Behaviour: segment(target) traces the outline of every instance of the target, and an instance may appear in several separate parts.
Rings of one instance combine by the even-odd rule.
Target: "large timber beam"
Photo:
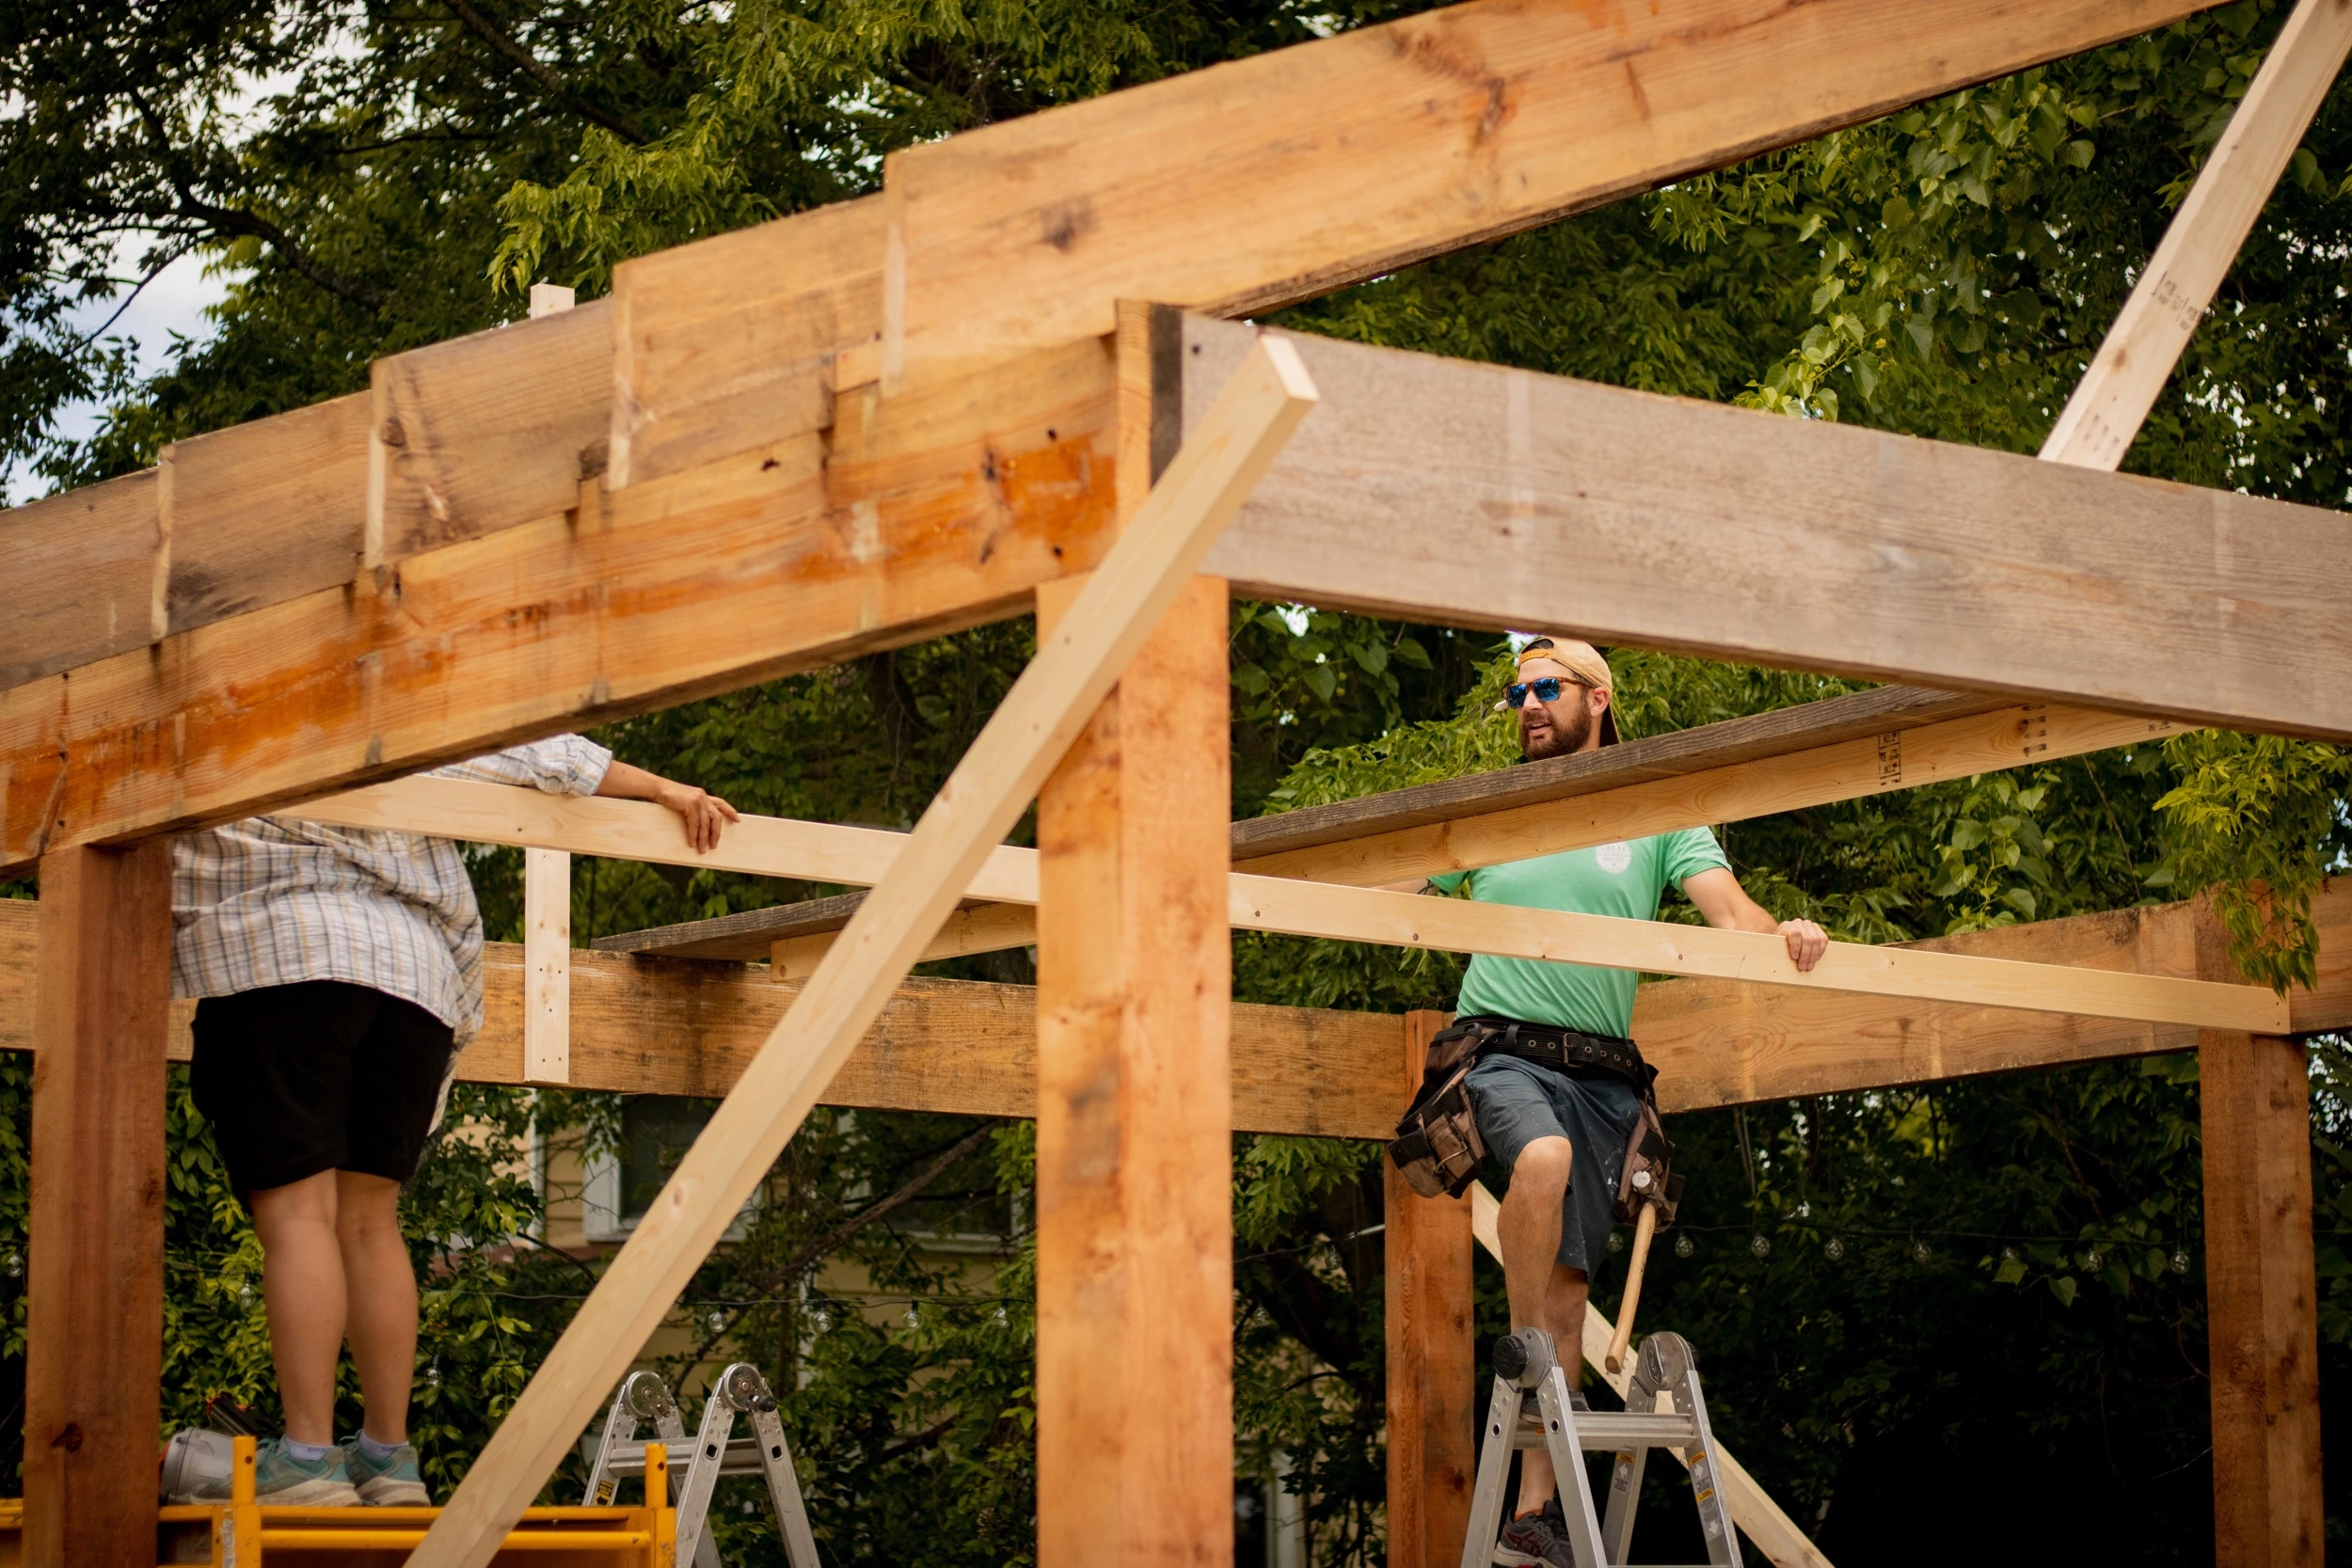
[[[945,387],[896,400],[841,399],[830,434],[785,433],[770,446],[619,492],[574,481],[572,504],[516,526],[421,552],[350,583],[168,636],[162,642],[0,691],[0,875],[22,873],[46,848],[177,832],[268,809],[332,785],[396,774],[515,740],[683,701],[1026,610],[1037,584],[1094,564],[1111,539],[1110,360],[1104,345],[1086,342],[977,386]]]
[[[2352,624],[2334,612],[2327,586],[2352,571],[2352,530],[2339,512],[2043,463],[2026,457],[1315,338],[1295,340],[1327,399],[1208,563],[1249,594],[1483,627],[1555,627],[1601,641],[1964,689],[1994,690],[2202,723],[2342,740],[2352,737]],[[1187,420],[1249,347],[1250,328],[1196,317],[1185,323]],[[2144,657],[2153,626],[2193,639],[2201,657],[2175,667]]]
[[[1110,330],[1115,299],[1148,297],[1228,315],[1260,311],[1873,117],[1900,105],[2167,24],[2202,8],[2196,0],[1682,0],[1671,6],[1530,6],[1522,0],[1484,0],[1184,75],[892,154],[884,180],[890,227],[882,353],[885,379],[1002,357]]]
[[[1594,24],[1494,1],[1318,42],[925,149],[893,169],[898,192],[631,262],[617,281],[608,358],[582,337],[603,313],[589,309],[386,360],[369,395],[181,444],[166,473],[69,498],[0,527],[0,560],[43,608],[0,638],[0,873],[22,871],[43,847],[120,840],[230,818],[299,796],[1020,611],[1037,583],[1091,564],[1109,531],[1108,365],[1083,333],[1107,330],[1114,297],[1166,297],[1236,309],[1335,284],[2191,13],[2202,0],[1974,4],[1856,0],[1803,8],[1733,0]],[[928,370],[908,397],[876,398],[874,350],[889,304],[929,341],[969,261],[1003,243],[1030,253],[1000,275],[1001,303],[963,316],[993,368],[980,383]],[[1237,237],[1229,198],[1247,168],[1254,205],[1315,233]],[[1057,164],[1047,204],[1024,138],[1077,135],[1086,168]],[[942,200],[977,203],[959,239]],[[1382,133],[1343,135],[1333,104]],[[1305,143],[1287,119],[1311,105]],[[1177,199],[1205,179],[1206,206]],[[1055,272],[1066,250],[1085,277]]]
[[[1645,983],[1638,990],[1634,1030],[1661,1071],[1661,1106],[1673,1113],[2198,1049],[2195,1028],[1693,980]],[[606,1091],[716,1097],[725,1093],[799,990],[773,982],[764,967],[574,950],[572,957],[572,1087]],[[1027,1117],[1035,1112],[1034,992],[1030,988],[921,978],[908,980],[827,1093],[824,1102],[856,1107]],[[1233,1010],[1233,1114],[1238,1130],[1356,1138],[1387,1138],[1403,1101],[1396,1071],[1401,1017],[1236,1004]],[[2199,974],[2198,943],[2213,937],[2202,905],[2183,903],[2034,923],[1920,942],[1923,949],[2171,975]],[[459,1060],[459,1077],[476,1083],[524,1084],[524,948],[496,942],[485,948],[485,1027]],[[2352,1028],[2352,879],[2335,878],[2313,901],[2320,936],[2318,988],[2290,995],[2290,1035]],[[0,899],[0,1050],[35,1050],[33,980],[40,956],[38,903]],[[186,1060],[188,1004],[174,1004],[169,1056]]]

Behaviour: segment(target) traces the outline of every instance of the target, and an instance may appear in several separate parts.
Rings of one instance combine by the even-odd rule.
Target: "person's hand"
[[[1779,922],[1776,929],[1785,939],[1790,958],[1800,972],[1810,972],[1826,952],[1829,940],[1822,927],[1810,920],[1794,919]]]
[[[739,821],[739,814],[729,803],[701,788],[665,780],[658,802],[677,815],[690,847],[700,854],[717,847],[724,824]]]

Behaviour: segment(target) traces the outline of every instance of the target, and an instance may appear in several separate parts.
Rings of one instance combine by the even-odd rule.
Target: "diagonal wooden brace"
[[[1221,530],[1316,400],[1313,387],[1289,346],[1269,339],[1233,377],[1210,420],[1180,451],[1140,511],[929,807],[905,847],[707,1125],[411,1558],[417,1568],[481,1568],[652,1333],[973,879],[1096,709]]]

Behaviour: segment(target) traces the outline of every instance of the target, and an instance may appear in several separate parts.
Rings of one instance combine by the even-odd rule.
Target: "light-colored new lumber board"
[[[1487,866],[1693,826],[1742,820],[2163,738],[2184,727],[2175,722],[2056,705],[2026,705],[1831,745],[1549,801],[1237,861],[1237,871],[1371,886],[1435,873]]]
[[[1833,1568],[1830,1560],[1749,1474],[1724,1444],[1717,1442],[1713,1453],[1718,1477],[1736,1525],[1777,1568]],[[1586,1306],[1581,1353],[1595,1373],[1623,1399],[1630,1386],[1631,1370],[1611,1372],[1605,1363],[1615,1327],[1596,1307]],[[1500,1262],[1499,1202],[1483,1183],[1474,1183],[1470,1194],[1473,1235],[1478,1243]],[[1688,1465],[1690,1457],[1677,1451],[1677,1458]],[[1709,1402],[1718,1407],[1725,1402],[1720,1397]]]
[[[2064,756],[2168,733],[2166,721],[2034,706],[2003,708],[1997,700],[1887,688],[1756,717],[1777,721],[1766,730],[1747,718],[1570,756],[1232,825],[1235,868],[1248,872],[1370,885],[1691,826],[1733,820]],[[598,948],[691,958],[760,959],[789,946],[789,966],[804,974],[829,933],[844,927],[864,895],[851,894],[596,940]],[[967,910],[941,936],[927,959],[1034,943],[1034,925],[1009,911],[992,918]],[[1831,742],[1775,756],[1766,746]],[[1700,765],[1724,754],[1744,760],[1715,768]],[[395,821],[402,810],[384,806],[374,816]],[[1815,720],[1810,708],[1838,710]],[[1932,721],[1947,710],[1963,718]]]
[[[1248,357],[1214,410],[1177,456],[1058,626],[1040,635],[1038,652],[925,812],[898,858],[707,1124],[477,1460],[411,1560],[416,1568],[484,1568],[616,1377],[637,1355],[823,1090],[873,1022],[922,949],[1181,593],[1208,547],[1314,403],[1314,388],[1287,345],[1271,339],[1263,354]]]
[[[885,224],[882,198],[875,196],[822,207],[767,224],[630,260],[616,267],[613,279],[614,388],[611,410],[610,483],[615,490],[762,446],[782,431],[818,428],[831,422],[831,387],[824,376],[806,373],[841,350],[876,341],[880,333]]]
[[[0,689],[18,687],[69,669],[144,647],[152,641],[153,609],[162,540],[157,470],[148,469],[0,512],[0,581],[8,584],[7,614],[0,616]]]
[[[570,1083],[570,1019],[571,891],[570,856],[562,850],[526,848],[524,879],[525,989],[523,1031],[525,1076],[530,1083],[564,1086]]]
[[[2337,511],[2059,466],[2005,453],[1320,339],[1295,340],[1327,395],[1322,412],[1278,465],[1207,563],[1246,594],[1474,626],[1565,629],[1597,641],[2047,701],[2322,739],[2352,739],[2352,620],[2335,612],[2331,585],[2352,572],[2352,528]],[[1194,317],[1185,323],[1187,408],[1248,346],[1248,327]],[[2151,661],[2149,628],[2196,643],[2197,660]]]
[[[1499,905],[1278,879],[1235,876],[1232,883],[1236,927],[1375,943],[1595,965],[1649,973],[1983,1006],[2212,1026],[2233,1020],[2275,1033],[2287,1026],[2288,1005],[2265,987],[2012,961],[1950,953],[1833,942],[1813,971],[1797,971],[1778,935]]]
[[[951,911],[936,936],[924,947],[920,961],[930,961],[1037,944],[1037,920],[1035,909],[1022,905],[983,903]],[[778,939],[771,943],[769,959],[774,979],[798,980],[810,976],[834,943],[836,934],[828,932]]]
[[[1232,853],[1237,865],[1295,850],[1650,783],[1866,737],[1889,740],[1900,784],[1902,733],[1948,718],[1985,713],[2005,705],[1999,698],[1886,687],[1629,742],[1622,745],[1311,808],[1232,823]],[[851,894],[596,939],[598,949],[749,961],[766,959],[776,942],[834,931],[846,925],[863,894]]]
[[[2168,24],[2203,8],[2200,0],[1686,0],[1671,5],[1532,5],[1523,0],[1482,0],[1192,72],[897,152],[885,165],[889,227],[884,383],[1110,331],[1117,298],[1151,298],[1222,314],[1259,312],[1873,117],[1912,103]]]
[[[371,398],[358,393],[173,443],[162,451],[162,511],[169,543],[165,608],[168,632],[182,632],[350,582],[358,571],[363,545]]]
[[[2040,451],[2044,461],[2114,470],[2146,418],[2352,48],[2352,7],[2344,0],[2301,0],[2284,24],[2080,382]]]
[[[574,504],[582,480],[601,471],[610,420],[613,354],[611,301],[598,301],[376,360],[372,368],[370,439],[363,555],[372,567],[562,512]]]
[[[2264,988],[1993,960],[1945,953],[1836,942],[1812,973],[1796,972],[1778,937],[1672,924],[1493,905],[1235,873],[1229,884],[1234,927],[1381,944],[1584,963],[1648,972],[2004,1007],[2278,1032],[2289,1026],[2287,1004]],[[879,880],[912,840],[884,831],[745,816],[710,855],[697,856],[660,808],[644,802],[557,797],[458,780],[414,779],[306,806],[302,813],[318,820],[740,871],[760,875],[848,882]],[[965,891],[991,901],[1035,903],[1036,851],[999,846]]]
[[[665,705],[1022,611],[1038,583],[1093,566],[1111,538],[1110,365],[1103,345],[1087,342],[973,386],[893,400],[842,399],[830,448],[813,434],[615,493],[589,485],[573,511],[406,559],[394,571],[212,625],[72,672],[0,692],[0,874],[19,874],[45,846],[180,831],[269,810],[301,797]]]

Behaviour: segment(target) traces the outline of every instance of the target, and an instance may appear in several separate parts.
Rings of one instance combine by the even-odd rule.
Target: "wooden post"
[[[525,911],[524,1080],[533,1084],[564,1086],[570,1082],[570,1009],[571,891],[569,853],[559,849],[525,847]]]
[[[27,1526],[24,1562],[49,1568],[152,1560],[162,1360],[166,1075],[171,942],[169,840],[130,849],[76,847],[52,852],[41,861],[33,1104],[24,1481]]]
[[[1230,784],[1226,587],[1220,579],[1194,578],[1043,789],[1039,807],[1038,1451],[1040,1568],[1139,1563],[1230,1565],[1232,1548],[1230,972],[1227,895]],[[1129,518],[1173,448],[1174,315],[1124,306],[1120,310],[1119,495]],[[1041,594],[1041,626],[1066,606]]]
[[[2323,1561],[2324,1537],[2309,1097],[2304,1050],[2292,1039],[2207,1030],[2200,1036],[2208,1334],[2217,1568],[2285,1568]]]
[[[1391,1163],[1384,1161],[1385,1198],[1389,1562],[1391,1568],[1444,1568],[1458,1561],[1466,1531],[1476,1460],[1477,1379],[1473,1359],[1471,1197],[1428,1199],[1412,1193]],[[1447,1020],[1442,1012],[1422,1011],[1406,1014],[1403,1104],[1419,1083],[1426,1043]]]

